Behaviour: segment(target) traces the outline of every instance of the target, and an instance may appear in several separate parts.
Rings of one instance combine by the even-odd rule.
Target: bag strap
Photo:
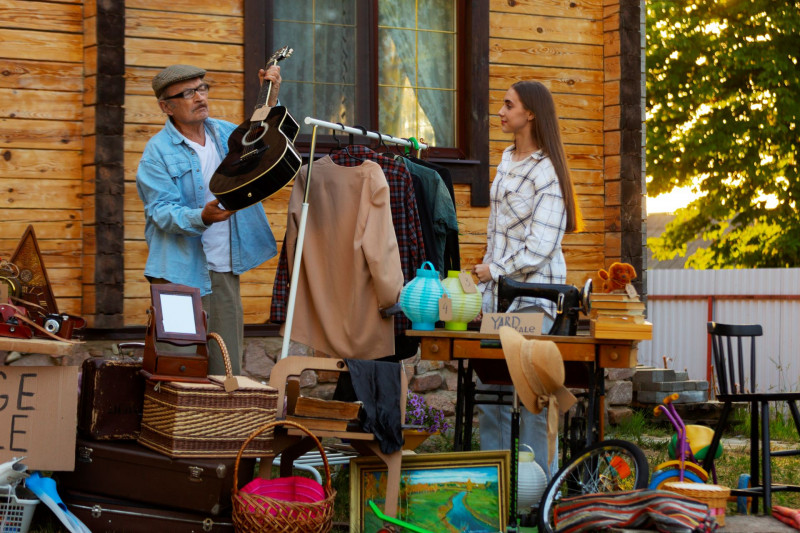
[[[64,342],[72,344],[81,344],[84,342],[70,339],[66,339],[58,336],[48,331],[39,325],[35,322],[31,320],[17,312],[14,315],[14,317],[47,336],[57,341]]]

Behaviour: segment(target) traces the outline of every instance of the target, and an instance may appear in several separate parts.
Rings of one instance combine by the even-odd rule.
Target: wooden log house
[[[87,318],[92,329],[111,330],[145,324],[150,293],[143,272],[147,249],[144,239],[143,209],[134,185],[137,165],[146,141],[165,123],[149,85],[153,74],[170,63],[188,63],[204,67],[213,86],[211,115],[238,123],[250,114],[257,90],[254,73],[280,44],[302,47],[305,43],[273,43],[275,0],[0,0],[0,183],[3,209],[0,218],[0,257],[9,258],[27,225],[33,224],[60,310]],[[484,246],[490,181],[508,139],[500,130],[496,114],[507,86],[520,79],[539,79],[553,91],[563,125],[563,137],[586,226],[585,232],[567,236],[564,244],[570,283],[577,284],[614,261],[627,261],[643,272],[643,92],[642,5],[639,0],[455,0],[458,22],[457,151],[435,150],[430,157],[443,161],[454,172],[463,266],[468,267],[481,260]],[[247,324],[263,324],[267,319],[277,258],[244,276],[242,288]],[[354,0],[360,24],[373,23],[358,49],[367,78],[381,60],[372,48],[378,0]],[[278,241],[283,237],[289,187],[263,203]],[[377,129],[376,105],[370,104],[359,121],[370,129]],[[295,2],[298,10],[313,2]]]

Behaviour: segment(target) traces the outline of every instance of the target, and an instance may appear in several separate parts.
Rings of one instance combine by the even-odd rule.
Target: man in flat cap
[[[209,85],[204,79],[206,71],[191,65],[172,65],[159,72],[151,82],[160,109],[167,117],[164,128],[151,138],[145,148],[137,170],[137,190],[144,204],[145,220],[145,236],[149,250],[144,273],[151,283],[173,283],[200,288],[203,306],[209,317],[208,330],[221,335],[229,352],[234,374],[240,375],[243,350],[243,307],[241,302],[239,276],[276,255],[277,246],[261,202],[234,213],[222,208],[209,189],[209,181],[228,150],[228,138],[238,125],[222,120],[209,118]],[[276,106],[281,79],[279,66],[259,71],[261,83],[267,80],[273,83],[268,106]],[[225,374],[221,353],[215,342],[210,344],[209,375]]]

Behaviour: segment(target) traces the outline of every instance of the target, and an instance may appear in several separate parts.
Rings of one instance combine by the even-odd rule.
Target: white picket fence
[[[756,342],[758,357],[757,382],[759,391],[800,391],[800,269],[775,269],[689,270],[655,269],[647,271],[647,317],[653,324],[653,340],[640,342],[638,359],[641,364],[663,367],[665,357],[670,368],[688,371],[690,379],[711,379],[708,373],[710,347],[706,326],[709,319],[720,323],[743,324],[762,324],[764,335]]]

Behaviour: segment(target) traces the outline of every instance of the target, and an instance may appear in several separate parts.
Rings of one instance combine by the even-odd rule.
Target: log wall
[[[0,173],[4,208],[0,223],[0,256],[9,256],[26,226],[33,222],[61,310],[86,316],[95,328],[144,324],[149,300],[148,284],[142,275],[147,252],[141,203],[134,187],[136,170],[144,145],[165,123],[149,84],[154,74],[169,63],[187,63],[205,67],[212,86],[211,115],[237,123],[243,121],[243,0],[105,0],[98,11],[95,0],[49,1],[0,0]],[[585,231],[564,238],[569,283],[579,284],[612,261],[641,259],[641,38],[639,0],[489,0],[489,44],[490,178],[510,139],[500,131],[497,115],[505,90],[518,79],[539,79],[552,90],[558,109],[569,163],[586,226]],[[471,207],[469,185],[456,185],[463,265],[468,268],[482,258],[488,209]],[[242,290],[247,324],[262,323],[267,319],[277,258],[243,277]],[[284,234],[289,188],[263,203],[277,239]],[[114,67],[103,60],[120,56],[124,70],[113,83]]]
[[[82,1],[0,0],[0,137],[0,257],[8,259],[13,253],[27,226],[33,224],[59,310],[77,315],[81,313],[83,232],[82,159],[83,140],[84,38]]]

